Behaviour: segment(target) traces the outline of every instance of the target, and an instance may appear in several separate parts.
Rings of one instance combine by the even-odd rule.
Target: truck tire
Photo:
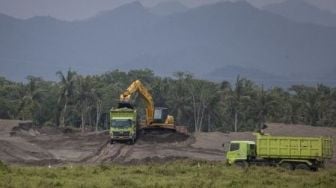
[[[129,140],[129,144],[132,145],[135,143],[134,137],[133,139]]]
[[[247,162],[245,161],[237,161],[233,164],[237,167],[242,168],[247,168],[249,166]]]
[[[280,167],[284,168],[288,170],[294,170],[295,168],[295,167],[292,163],[286,162],[284,162],[280,164]]]
[[[312,169],[306,164],[304,163],[300,163],[295,165],[295,169],[308,170]]]
[[[317,172],[318,171],[318,167],[314,166],[309,168],[311,169],[310,170],[314,172]]]

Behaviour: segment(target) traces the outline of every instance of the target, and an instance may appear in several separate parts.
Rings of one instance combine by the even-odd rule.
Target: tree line
[[[148,88],[152,95],[156,106],[168,107],[171,115],[173,115],[177,124],[187,126],[190,131],[238,131],[257,130],[264,126],[265,122],[294,123],[300,123],[315,126],[321,126],[336,127],[336,88],[330,87],[320,84],[314,86],[294,85],[287,89],[276,87],[266,89],[261,85],[257,85],[253,81],[237,76],[235,82],[224,81],[217,83],[196,78],[191,74],[184,72],[176,72],[173,77],[158,77],[150,69],[125,71],[116,70],[99,75],[83,76],[71,70],[65,72],[57,72],[58,81],[46,81],[39,77],[28,76],[26,82],[14,82],[0,76],[0,118],[7,119],[33,120],[34,124],[41,126],[58,126],[62,127],[69,126],[96,130],[108,128],[109,110],[113,107],[117,107],[119,96],[129,85],[133,80],[140,79]],[[136,94],[133,100],[138,109],[141,118],[144,114],[145,103]]]

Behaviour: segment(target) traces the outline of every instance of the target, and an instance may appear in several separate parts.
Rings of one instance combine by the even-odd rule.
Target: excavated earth
[[[164,162],[179,159],[185,159],[215,161],[221,161],[225,160],[224,152],[226,148],[222,146],[232,140],[255,140],[255,136],[251,132],[225,133],[216,132],[187,135],[179,133],[152,134],[140,135],[140,137],[134,145],[129,145],[126,143],[116,143],[111,145],[109,141],[109,136],[107,131],[97,132],[82,133],[75,129],[46,127],[40,128],[33,127],[30,122],[11,120],[0,120],[0,160],[12,164],[37,165],[52,165],[73,164],[78,163],[82,164],[111,163],[134,164],[152,162]],[[336,129],[332,128],[314,127],[302,125],[268,124],[265,132],[275,135],[302,136],[329,136],[336,140]],[[336,164],[336,153],[330,161]],[[334,144],[334,151],[336,151],[336,144]]]

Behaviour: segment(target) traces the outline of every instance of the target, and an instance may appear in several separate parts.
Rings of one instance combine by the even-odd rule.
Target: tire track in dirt
[[[95,163],[99,162],[106,163],[112,162],[123,163],[132,163],[134,162],[138,163],[150,161],[161,161],[180,158],[183,159],[187,158],[197,160],[203,160],[220,161],[224,160],[223,152],[219,150],[194,148],[187,145],[183,144],[176,146],[176,144],[153,144],[151,143],[145,144],[144,143],[132,145],[119,144],[120,143],[112,145],[108,144],[95,156],[87,160],[87,162]]]
[[[102,146],[102,149],[96,153],[82,161],[83,162],[93,163],[102,162],[113,161],[118,157],[125,146],[121,144],[115,144],[113,145],[109,144],[109,140],[105,145]]]

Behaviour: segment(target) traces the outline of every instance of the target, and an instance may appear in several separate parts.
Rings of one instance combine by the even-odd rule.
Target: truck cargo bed
[[[332,156],[332,139],[324,137],[290,137],[276,136],[264,135],[258,134],[256,143],[257,145],[257,156],[264,158],[275,158],[280,159],[278,158],[289,159],[312,159],[317,160],[330,159]]]

